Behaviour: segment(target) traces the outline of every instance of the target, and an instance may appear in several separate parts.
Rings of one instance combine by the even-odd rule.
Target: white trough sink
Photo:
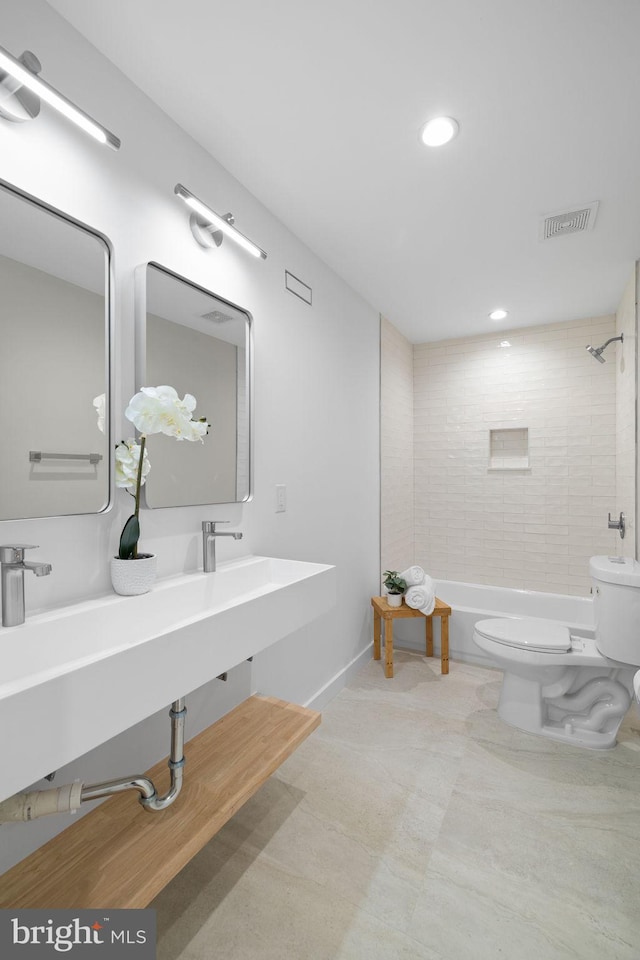
[[[0,729],[4,731],[0,801],[83,754],[310,622],[333,607],[336,595],[335,568],[327,565],[262,557],[250,557],[220,565],[216,573],[197,573],[157,582],[151,593],[136,597],[109,596],[30,617],[22,626],[0,629]]]

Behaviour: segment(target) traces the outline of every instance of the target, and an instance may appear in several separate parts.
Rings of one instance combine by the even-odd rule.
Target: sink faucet
[[[223,536],[240,540],[243,536],[242,532],[221,532],[216,530],[216,524],[231,522],[229,521],[202,521],[203,547],[203,566],[204,572],[215,572],[216,568],[215,538]]]
[[[28,562],[24,560],[24,551],[30,549],[37,549],[37,546],[22,544],[0,545],[0,559],[2,606],[2,626],[15,626],[25,622],[24,572],[29,570],[39,577],[49,575],[52,569],[51,564],[42,562]]]

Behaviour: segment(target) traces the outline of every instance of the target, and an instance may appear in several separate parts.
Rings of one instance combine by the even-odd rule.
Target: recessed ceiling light
[[[488,315],[491,320],[497,321],[505,319],[508,316],[507,311],[501,308],[497,308]]]
[[[457,134],[459,130],[459,124],[454,118],[448,117],[437,117],[425,123],[420,132],[420,138],[425,145],[433,147],[443,145],[451,141]]]
[[[508,340],[504,340],[500,342],[499,346],[502,348],[506,348],[511,346],[511,344]]]

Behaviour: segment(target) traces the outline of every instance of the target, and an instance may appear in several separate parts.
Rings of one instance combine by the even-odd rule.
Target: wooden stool
[[[436,597],[434,611],[429,615],[425,615],[420,611],[409,607],[404,603],[399,607],[390,606],[385,597],[372,597],[371,602],[374,613],[374,660],[381,660],[381,619],[385,620],[385,677],[390,678],[394,677],[393,662],[393,619],[400,618],[426,617],[426,657],[433,657],[433,617],[440,617],[441,625],[441,671],[443,675],[449,673],[449,618],[452,608]]]

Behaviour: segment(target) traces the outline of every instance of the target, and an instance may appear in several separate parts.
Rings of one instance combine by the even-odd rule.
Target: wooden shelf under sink
[[[145,812],[133,791],[108,799],[0,877],[0,908],[139,908],[147,906],[160,891],[222,827],[320,723],[321,716],[317,712],[270,697],[252,696],[190,741],[185,748],[186,763],[183,789],[174,804],[162,812]],[[165,760],[147,772],[162,793],[168,786],[169,776]]]

